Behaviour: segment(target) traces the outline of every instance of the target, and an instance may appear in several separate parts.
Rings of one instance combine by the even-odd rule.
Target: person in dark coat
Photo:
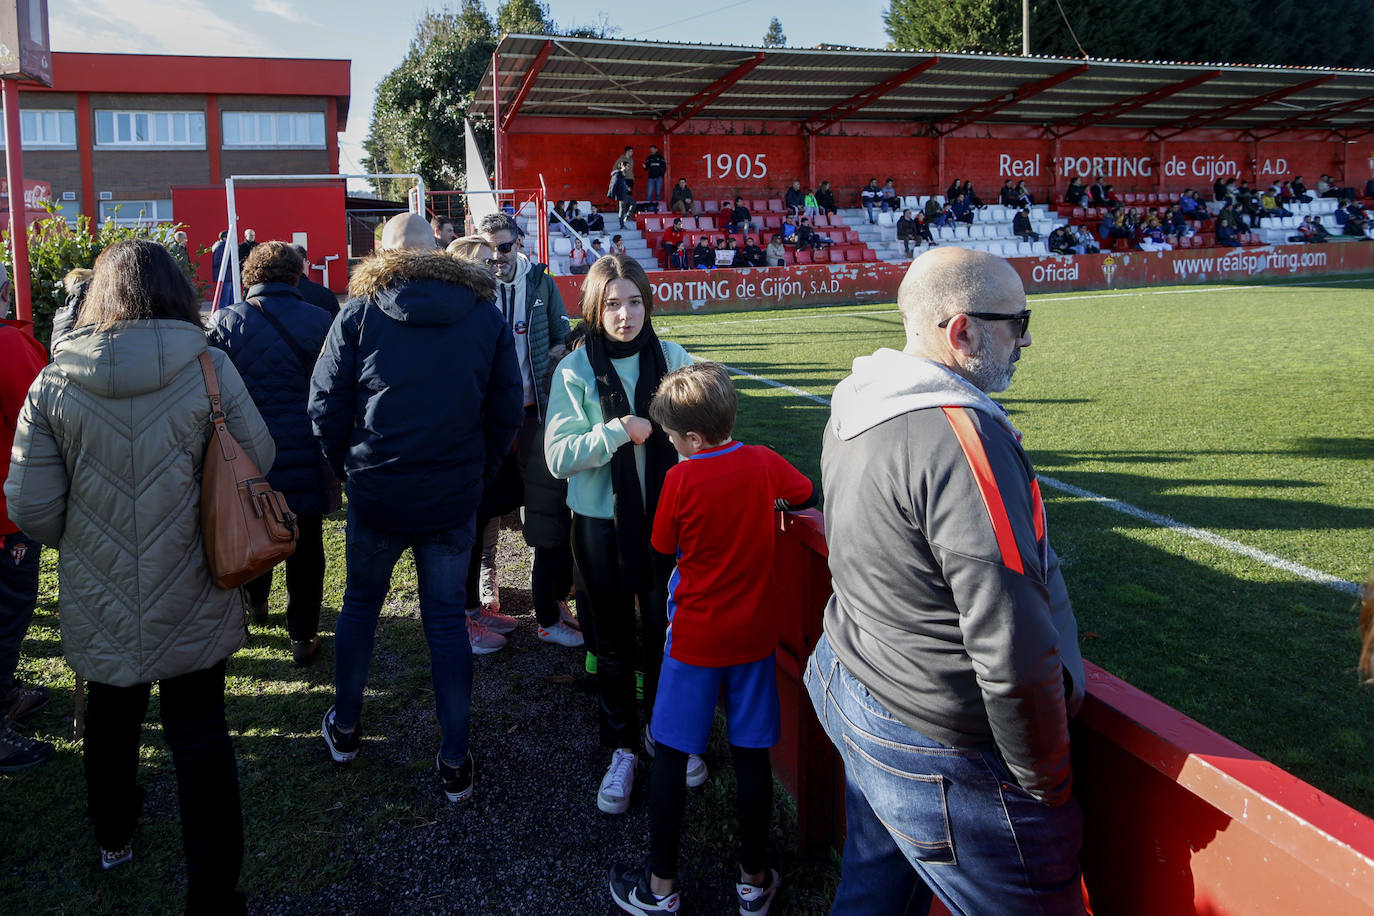
[[[237,367],[275,442],[278,456],[266,479],[282,493],[298,519],[299,540],[295,551],[284,564],[288,599],[286,619],[296,665],[304,667],[313,661],[320,647],[317,634],[326,562],[322,539],[323,515],[340,507],[340,485],[319,451],[306,410],[313,368],[331,324],[329,314],[304,300],[298,288],[303,261],[293,246],[275,241],[257,245],[242,268],[247,300],[215,312],[207,332],[210,344],[226,352]],[[245,586],[255,622],[266,623],[272,579],[271,570]]]
[[[54,312],[50,337],[50,349],[55,349],[58,345],[70,332],[79,314],[81,304],[84,300],[94,273],[91,269],[75,268],[65,275],[62,282],[66,296],[65,305]]]
[[[309,259],[306,249],[302,246],[296,244],[295,249],[302,259],[302,274],[297,286],[298,291],[305,300],[325,310],[332,318],[338,314],[339,309],[338,297],[326,287],[311,280],[308,274]]]
[[[223,260],[227,257],[228,231],[221,231],[217,240],[212,247],[212,285],[220,283]],[[223,286],[219,288],[219,293],[216,303],[216,308],[221,308],[233,303],[232,276],[226,271],[223,281]]]

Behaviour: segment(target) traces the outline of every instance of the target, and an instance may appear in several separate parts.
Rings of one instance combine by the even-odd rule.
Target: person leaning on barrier
[[[349,284],[351,297],[331,326],[312,378],[309,411],[317,439],[337,478],[345,480],[348,497],[346,586],[335,630],[335,698],[320,726],[333,761],[348,763],[360,752],[363,696],[379,618],[396,563],[407,546],[414,553],[421,620],[429,651],[434,700],[440,731],[436,768],[443,794],[453,803],[471,796],[474,776],[469,740],[472,658],[464,611],[464,581],[475,537],[473,521],[484,489],[510,448],[522,420],[520,372],[511,331],[493,305],[494,284],[489,270],[436,252],[430,225],[417,214],[400,214],[386,223],[378,253],[359,263]]]
[[[859,358],[835,392],[823,442],[822,471],[833,594],[824,611],[824,633],[808,663],[805,681],[818,717],[844,761],[847,840],[833,914],[926,913],[935,894],[954,914],[1084,914],[1077,854],[1083,838],[1083,815],[1074,797],[1068,724],[1082,703],[1086,684],[1074,616],[1046,524],[1036,473],[1005,410],[988,395],[1008,388],[1023,349],[1031,344],[1024,288],[1011,264],[984,252],[947,246],[916,258],[897,292],[907,346]]]
[[[308,253],[304,246],[295,244],[294,248],[302,260],[301,275],[297,283],[297,290],[305,301],[322,309],[330,315],[331,319],[337,315],[339,310],[338,297],[326,287],[311,280],[309,276],[310,267]]]

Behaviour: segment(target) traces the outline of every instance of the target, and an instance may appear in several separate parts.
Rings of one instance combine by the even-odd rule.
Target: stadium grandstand
[[[627,251],[653,270],[671,266],[664,236],[679,215],[688,249],[703,239],[710,250],[732,236],[739,249],[753,235],[761,248],[784,231],[788,191],[830,190],[835,204],[807,212],[819,243],[784,246],[785,265],[909,261],[897,228],[903,209],[922,214],[931,238],[916,245],[959,244],[1011,257],[1043,257],[1073,251],[1054,230],[1072,224],[1086,251],[1272,245],[1295,241],[1305,216],[1319,216],[1333,238],[1367,238],[1369,230],[1345,235],[1347,209],[1374,193],[1374,150],[1359,145],[1374,132],[1374,70],[1026,57],[900,50],[758,48],[516,34],[503,37],[474,100],[495,122],[495,181],[557,272],[567,273],[575,239],[620,236]],[[631,174],[638,216],[620,228],[607,180],[626,147],[633,147]],[[568,213],[603,210],[604,231],[584,233],[557,218],[545,233],[555,201]],[[652,144],[667,160],[663,192],[649,200],[644,162]],[[668,205],[677,180],[685,179],[694,203],[688,212],[673,212]],[[730,211],[739,197],[755,229],[731,232]],[[1200,209],[1173,215],[1187,190],[1197,191]],[[954,184],[973,193],[968,215],[951,198]],[[1065,198],[1072,178],[1086,191],[1083,199]],[[1112,234],[1104,223],[1118,213],[1126,231]],[[1272,190],[1277,208],[1261,207],[1261,193]],[[864,201],[871,180],[879,193]],[[1220,215],[1228,200],[1236,216]]]

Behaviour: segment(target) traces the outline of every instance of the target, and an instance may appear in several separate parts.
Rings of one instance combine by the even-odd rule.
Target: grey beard
[[[1004,363],[994,361],[989,352],[991,348],[985,336],[978,352],[965,363],[962,374],[977,388],[986,393],[1000,392],[1008,389],[1015,370],[1015,363],[1017,351],[1013,350],[1013,355]]]

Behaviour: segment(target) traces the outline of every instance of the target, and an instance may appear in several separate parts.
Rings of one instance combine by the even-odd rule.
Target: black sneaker
[[[102,870],[108,870],[132,861],[133,857],[132,843],[129,843],[121,849],[109,850],[101,848],[100,853],[100,862]]]
[[[614,902],[624,912],[646,916],[659,913],[677,913],[680,909],[680,894],[675,891],[663,897],[656,896],[650,889],[647,869],[638,866],[616,865],[611,868],[608,885]]]
[[[767,873],[767,884],[759,886],[740,881],[736,885],[736,892],[741,916],[766,916],[777,893],[781,877],[776,869],[769,869]]]
[[[314,661],[320,650],[320,637],[316,635],[307,640],[292,640],[293,664],[295,668],[302,668],[310,666]]]
[[[323,716],[321,730],[333,760],[337,763],[350,763],[357,755],[360,744],[360,727],[346,733],[339,730],[335,723],[335,707],[331,706]]]
[[[260,625],[264,625],[268,623],[269,617],[269,602],[263,602],[262,604],[252,605],[251,610],[251,615],[253,623]]]
[[[472,757],[469,751],[462,763],[457,767],[453,767],[443,762],[442,758],[436,753],[436,770],[448,801],[455,803],[467,799],[473,794],[474,784],[474,770]]]
[[[0,772],[13,772],[40,764],[51,758],[54,752],[54,746],[50,743],[33,739],[18,733],[7,719],[0,719]]]
[[[47,687],[27,685],[16,679],[10,688],[0,695],[0,717],[8,716],[12,720],[17,720],[43,708],[50,702],[50,692]]]

